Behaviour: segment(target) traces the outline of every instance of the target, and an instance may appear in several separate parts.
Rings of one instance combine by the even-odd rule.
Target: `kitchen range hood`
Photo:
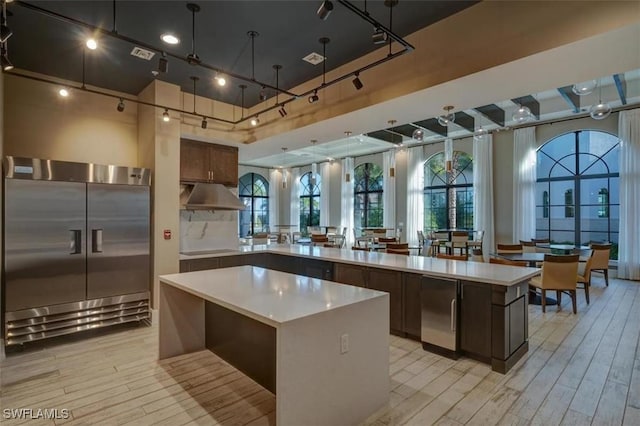
[[[239,198],[222,184],[202,183],[181,185],[181,204],[185,210],[244,210],[245,206]]]

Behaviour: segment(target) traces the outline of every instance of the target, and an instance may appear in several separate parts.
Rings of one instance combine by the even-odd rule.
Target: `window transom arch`
[[[379,165],[372,163],[363,163],[354,168],[354,225],[356,228],[379,227],[383,227],[383,183],[384,175],[383,170]]]
[[[444,152],[439,152],[430,157],[424,164],[424,230],[450,229],[473,229],[473,161],[470,155],[461,151],[454,151],[451,169],[447,171]]]
[[[611,258],[617,258],[619,207],[619,139],[615,136],[605,132],[593,130],[578,130],[554,137],[539,148],[537,152],[536,213],[536,238],[549,238],[553,243],[586,244],[592,241],[608,241],[612,243]]]
[[[320,205],[321,179],[319,174],[315,174],[315,179],[312,179],[312,172],[308,172],[301,176],[299,184],[300,184],[300,229],[302,230],[309,226],[319,226],[320,222]]]
[[[240,236],[252,235],[256,232],[261,232],[266,231],[269,224],[269,201],[268,197],[269,191],[269,182],[262,176],[255,173],[248,173],[239,178],[239,197],[245,206],[244,210],[240,211],[240,215],[239,232]]]

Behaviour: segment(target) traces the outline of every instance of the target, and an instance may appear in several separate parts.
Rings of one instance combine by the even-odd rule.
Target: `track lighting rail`
[[[204,118],[229,124],[236,125],[252,118],[274,110],[279,110],[294,101],[305,98],[321,90],[347,79],[360,76],[363,72],[378,66],[414,50],[414,46],[392,31],[367,13],[346,0],[338,0],[337,2],[375,27],[387,34],[389,38],[398,43],[403,48],[395,53],[390,52],[384,57],[343,75],[326,82],[303,93],[297,94],[270,84],[256,80],[253,74],[249,77],[234,73],[206,63],[199,59],[195,64],[191,55],[183,56],[175,54],[153,45],[131,38],[116,31],[115,21],[111,30],[96,26],[83,21],[48,10],[22,0],[14,0],[15,4],[47,16],[88,29],[97,34],[113,37],[120,40],[158,53],[164,58],[169,57],[225,75],[246,82],[259,85],[264,89],[268,88],[289,97],[259,111],[253,112],[245,117],[243,113],[239,120],[231,120],[200,114],[196,114],[176,108],[168,107],[134,99],[123,98],[126,101],[159,108],[180,113],[198,118]],[[122,96],[111,94],[105,91],[87,88],[84,83],[79,87],[68,86],[75,89],[118,99]],[[54,84],[60,84],[57,81],[23,74],[11,71],[10,74],[38,81]]]

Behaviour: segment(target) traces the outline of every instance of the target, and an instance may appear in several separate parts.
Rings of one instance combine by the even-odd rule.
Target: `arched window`
[[[372,163],[363,163],[354,168],[354,194],[355,198],[354,209],[354,226],[357,228],[374,227],[383,227],[383,171],[381,167]]]
[[[269,203],[268,199],[269,187],[268,181],[259,174],[251,173],[247,173],[240,178],[239,183],[239,197],[245,206],[244,210],[240,211],[240,236],[252,235],[253,233],[266,231],[269,223]]]
[[[473,229],[473,167],[472,158],[466,153],[454,150],[451,170],[446,170],[444,152],[437,153],[426,161],[424,167],[424,229],[428,230],[447,229]]]
[[[536,222],[536,238],[547,238],[556,243],[587,244],[592,241],[608,241],[612,243],[611,258],[617,258],[619,207],[619,138],[602,131],[580,130],[555,137],[538,149],[537,156],[537,169],[536,200],[544,200],[544,194],[548,193],[550,213],[545,215],[545,204],[537,205]]]
[[[301,192],[300,190],[300,229],[303,230],[308,226],[319,226],[320,222],[320,200],[321,180],[318,174],[315,175],[315,180],[311,179],[312,174],[309,172],[300,177]]]

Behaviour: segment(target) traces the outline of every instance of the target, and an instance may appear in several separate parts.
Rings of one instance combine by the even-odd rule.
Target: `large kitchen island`
[[[493,370],[502,373],[508,372],[528,350],[528,280],[540,273],[540,269],[472,262],[447,260],[428,257],[399,255],[296,245],[256,245],[206,253],[181,254],[180,272],[228,268],[241,265],[253,265],[287,273],[326,280],[389,293],[389,331],[393,334],[421,341],[426,349],[451,357],[467,356],[490,364]],[[429,302],[439,300],[436,304]]]
[[[239,266],[220,269],[160,276],[159,355],[161,359],[208,348],[276,395],[276,421],[278,425],[357,424],[389,401],[389,294],[383,292],[251,266]]]

